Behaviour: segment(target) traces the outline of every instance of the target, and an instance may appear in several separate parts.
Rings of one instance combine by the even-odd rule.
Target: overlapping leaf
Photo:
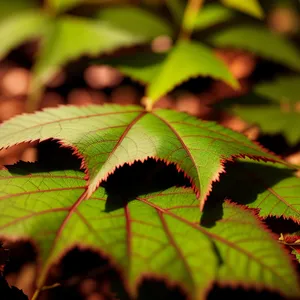
[[[146,95],[154,103],[162,96],[169,92],[176,86],[193,77],[204,76],[208,76],[225,81],[233,87],[237,87],[237,82],[232,75],[223,62],[218,59],[209,48],[198,42],[193,42],[181,41],[167,54],[148,54],[143,53],[125,57],[114,60],[110,60],[109,63],[118,68],[125,74],[137,80],[148,83]]]
[[[109,257],[116,267],[122,272],[130,292],[135,294],[137,282],[145,275],[165,278],[169,281],[181,284],[189,294],[191,299],[203,298],[215,280],[219,283],[271,289],[290,297],[298,297],[300,292],[296,274],[287,256],[281,247],[263,227],[254,214],[230,203],[225,203],[221,208],[224,216],[217,218],[215,209],[201,216],[196,198],[191,189],[174,188],[126,199],[119,193],[108,194],[101,186],[88,200],[84,200],[85,186],[84,175],[76,171],[53,171],[49,173],[30,169],[21,170],[13,168],[9,171],[0,171],[0,235],[12,238],[28,238],[35,241],[40,251],[41,272],[38,281],[38,287],[42,286],[50,266],[69,249],[76,245],[94,249]]]
[[[288,76],[284,77],[281,77],[271,82],[258,84],[250,95],[245,96],[235,99],[230,99],[222,104],[223,107],[231,108],[231,111],[248,122],[258,124],[261,128],[263,132],[271,134],[282,133],[290,144],[296,144],[300,139],[300,76]]]
[[[131,164],[136,161],[142,161],[150,157],[163,160],[168,163],[173,163],[187,175],[191,180],[195,189],[200,197],[202,208],[206,197],[210,192],[212,182],[218,179],[219,173],[223,171],[223,161],[230,160],[234,157],[246,156],[257,159],[280,161],[277,157],[262,150],[258,145],[254,144],[244,136],[211,122],[203,122],[184,113],[166,110],[156,110],[152,112],[148,112],[137,106],[122,106],[114,105],[96,106],[92,105],[80,108],[69,106],[61,107],[57,109],[50,109],[32,114],[21,115],[1,125],[0,130],[0,148],[8,147],[21,142],[38,140],[42,141],[51,138],[58,140],[66,146],[72,147],[79,156],[83,158],[83,167],[87,170],[88,178],[88,196],[94,191],[101,181],[105,180],[118,167],[127,163]]]
[[[269,216],[282,217],[285,219],[291,219],[300,224],[300,178],[294,176],[292,171],[280,165],[260,162],[239,162],[227,168],[227,173],[223,175],[220,181],[212,190],[222,198],[229,198],[241,204],[246,205],[251,208],[259,209],[259,216],[265,218]]]
[[[220,47],[228,47],[246,50],[254,53],[263,58],[286,66],[293,70],[300,70],[300,53],[293,43],[281,36],[264,27],[250,24],[252,25],[242,25],[228,28],[215,32],[209,37],[209,41],[215,46]]]

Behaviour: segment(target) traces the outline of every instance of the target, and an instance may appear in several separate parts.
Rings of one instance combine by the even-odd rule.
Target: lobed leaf
[[[245,1],[235,0],[221,0],[223,3],[225,5],[232,8],[236,9],[253,16],[257,18],[261,19],[264,17],[264,13],[262,8],[259,2],[259,0],[249,0]]]
[[[27,114],[16,117],[6,122],[0,126],[0,148],[6,148],[22,142],[40,140],[54,139],[59,140],[63,145],[73,148],[75,153],[82,158],[82,166],[86,169],[88,180],[88,197],[98,187],[99,183],[106,179],[116,168],[125,164],[131,164],[136,161],[143,161],[148,158],[160,159],[168,163],[173,163],[189,177],[200,199],[202,208],[205,200],[211,189],[212,182],[218,179],[220,173],[224,171],[223,162],[227,160],[231,160],[235,157],[250,157],[256,159],[276,161],[281,161],[279,158],[265,151],[242,135],[211,122],[203,122],[184,113],[166,110],[156,110],[152,112],[148,112],[137,106],[125,106],[112,105],[98,106],[93,105],[84,107],[63,106],[57,109],[50,109],[32,114]]]
[[[286,66],[294,70],[300,70],[300,54],[297,48],[287,39],[261,26],[249,25],[241,25],[241,26],[224,29],[214,33],[209,38],[210,42],[217,47],[232,47],[249,51],[255,53],[263,58]]]
[[[153,39],[158,36],[162,35],[173,36],[173,31],[170,25],[163,19],[158,16],[138,7],[130,6],[122,6],[108,7],[109,8],[102,9],[97,13],[97,17],[98,17],[100,21],[108,24],[112,24],[116,27],[128,32],[134,35],[146,37],[149,39]]]
[[[286,219],[291,219],[295,222],[300,224],[300,178],[294,176],[293,172],[289,169],[277,164],[271,164],[260,162],[252,162],[239,162],[227,168],[227,173],[223,175],[219,183],[215,187],[213,191],[221,198],[228,197],[234,201],[252,208],[259,209],[259,216],[265,219],[270,216],[279,217]]]
[[[280,246],[266,230],[253,213],[230,203],[225,203],[222,208],[223,216],[218,218],[212,209],[206,216],[199,211],[196,198],[191,189],[174,188],[130,198],[125,198],[119,193],[109,194],[101,186],[88,200],[84,200],[85,186],[84,176],[79,172],[70,170],[62,171],[43,172],[36,170],[19,170],[15,167],[8,171],[0,171],[0,205],[1,209],[0,236],[11,238],[26,238],[35,241],[40,253],[40,273],[38,279],[38,287],[42,286],[50,266],[71,248],[77,245],[81,247],[91,248],[110,258],[112,263],[122,272],[127,287],[132,294],[136,293],[138,282],[145,276],[164,278],[169,282],[180,284],[188,293],[191,299],[202,299],[215,281],[225,284],[271,289],[290,297],[298,297],[300,292],[296,274],[288,257]],[[203,224],[213,221],[216,225],[207,227]]]

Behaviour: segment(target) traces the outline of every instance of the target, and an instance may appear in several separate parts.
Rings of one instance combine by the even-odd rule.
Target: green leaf
[[[6,42],[2,42],[0,46],[0,59],[3,59],[12,49],[29,40],[40,38],[44,34],[46,33],[47,26],[49,23],[49,18],[38,10],[30,10],[18,13],[17,13],[10,17],[6,18],[0,22],[0,39]]]
[[[169,282],[180,284],[187,292],[191,299],[203,299],[214,281],[224,284],[231,284],[256,288],[257,287],[275,290],[286,296],[295,297],[299,296],[299,286],[296,273],[289,259],[277,241],[273,239],[253,213],[226,202],[222,208],[222,218],[216,217],[215,211],[211,210],[206,217],[200,213],[195,196],[191,189],[173,188],[128,199],[117,193],[108,193],[101,187],[87,200],[83,200],[85,189],[84,174],[72,170],[45,172],[29,170],[19,170],[15,167],[8,171],[0,171],[0,206],[1,210],[0,233],[1,237],[31,239],[37,244],[40,254],[40,273],[38,277],[38,288],[43,285],[50,266],[60,258],[71,248],[77,245],[83,248],[92,248],[110,258],[112,263],[121,271],[127,287],[132,294],[136,295],[138,282],[145,276],[164,278]],[[208,227],[199,224],[201,219],[201,223],[213,221],[216,225]]]
[[[230,21],[235,15],[235,13],[231,10],[223,6],[216,4],[211,4],[204,6],[199,13],[195,22],[194,29],[197,30],[203,30],[218,24]]]
[[[231,108],[232,112],[248,122],[259,125],[261,129],[264,133],[273,134],[282,133],[291,145],[297,143],[300,139],[300,114],[299,110],[300,96],[300,76],[287,76],[283,77],[280,77],[271,82],[269,82],[258,84],[250,95],[234,99],[225,100],[221,107]]]
[[[143,161],[148,158],[162,159],[167,163],[173,163],[189,177],[200,198],[202,208],[205,200],[211,189],[212,182],[218,179],[220,173],[224,171],[223,162],[232,158],[244,156],[265,160],[280,161],[277,157],[262,150],[259,146],[254,144],[244,136],[211,122],[203,122],[184,113],[166,110],[156,110],[152,112],[148,112],[137,106],[122,106],[114,105],[96,106],[92,105],[80,108],[69,106],[46,110],[41,112],[19,116],[5,123],[0,126],[0,148],[5,148],[25,141],[44,140],[52,138],[60,141],[66,146],[72,147],[77,154],[83,159],[82,166],[87,170],[88,184],[88,197],[98,187],[99,183],[106,179],[118,167],[127,163],[131,164],[136,161]]]
[[[103,22],[113,26],[121,29],[133,35],[142,36],[148,39],[152,39],[158,36],[163,35],[172,36],[173,32],[171,26],[160,17],[138,7],[130,6],[117,6],[99,10],[97,14],[98,18]]]
[[[144,84],[149,85],[153,82],[155,78],[160,72],[162,68],[163,64],[167,57],[167,54],[163,53],[145,52],[141,52],[134,55],[124,55],[120,57],[117,57],[100,61],[99,63],[108,64],[116,68],[120,71],[125,75],[128,76],[134,80],[140,82]]]
[[[165,2],[176,24],[181,24],[184,12],[185,6],[185,5],[184,1],[180,0],[166,0]]]
[[[237,87],[238,83],[223,62],[216,57],[210,49],[200,43],[181,41],[167,54],[149,54],[149,56],[144,53],[124,58],[124,62],[120,57],[117,61],[110,60],[107,62],[117,67],[127,75],[137,80],[148,83],[146,96],[150,98],[153,103],[157,101],[160,97],[171,91],[174,87],[191,78],[201,76],[208,76],[225,81],[233,87]]]
[[[21,12],[25,10],[36,8],[38,7],[38,2],[35,0],[13,0],[15,1],[0,0],[0,21],[1,21],[5,18],[10,17],[15,14]]]
[[[260,4],[258,0],[249,0],[245,1],[235,0],[221,0],[223,3],[225,5],[241,11],[257,18],[261,19],[264,17],[264,13]]]
[[[275,134],[282,133],[290,145],[296,144],[300,139],[300,116],[298,112],[292,110],[286,112],[282,111],[280,107],[272,106],[265,106],[258,106],[254,107],[250,106],[241,106],[233,108],[232,111],[234,114],[251,123],[259,125],[263,133],[271,134]]]
[[[84,2],[84,0],[44,0],[48,2],[50,4],[48,4],[51,9],[56,12],[61,12],[71,8],[82,2]]]
[[[279,218],[290,219],[300,224],[300,178],[294,176],[292,171],[278,164],[274,164],[259,162],[239,162],[234,164],[227,168],[226,174],[222,176],[220,181],[213,190],[212,197],[216,194],[222,198],[229,198],[234,201],[252,208],[259,209],[259,216],[265,218],[272,216]]]
[[[75,59],[83,55],[87,55],[94,56],[112,51],[119,48],[143,42],[145,38],[131,34],[123,30],[101,22],[77,17],[66,16],[60,18],[53,22],[51,31],[44,39],[34,70],[31,88],[31,92],[33,95],[33,104],[38,95],[44,83],[52,76],[67,62]]]
[[[286,66],[295,70],[300,70],[300,53],[293,43],[287,39],[263,27],[255,25],[239,25],[241,26],[221,30],[212,34],[209,39],[212,44],[217,47],[232,47],[249,51],[255,53],[263,58]]]
[[[260,96],[267,98],[271,104],[278,104],[285,103],[294,104],[300,101],[300,84],[299,86],[300,78],[298,74],[293,76],[282,76],[277,78],[271,82],[267,82],[256,85],[254,89],[254,93]]]

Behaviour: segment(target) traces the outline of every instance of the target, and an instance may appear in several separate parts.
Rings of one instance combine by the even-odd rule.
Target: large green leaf
[[[259,217],[266,218],[270,216],[281,217],[285,219],[291,219],[300,224],[300,178],[294,176],[292,171],[280,165],[260,162],[253,162],[249,161],[236,163],[227,168],[226,174],[222,176],[220,181],[213,190],[212,197],[217,194],[222,198],[229,198],[241,204],[246,205],[251,208],[259,209]]]
[[[184,113],[166,110],[156,110],[152,112],[148,112],[137,106],[124,106],[113,105],[97,106],[93,105],[79,108],[70,106],[19,116],[5,123],[0,126],[0,148],[8,147],[21,142],[38,140],[42,141],[51,138],[61,141],[64,145],[72,147],[79,156],[83,158],[83,166],[87,171],[89,197],[101,181],[105,180],[116,168],[127,163],[131,164],[136,161],[142,161],[150,157],[163,160],[168,163],[175,163],[191,180],[195,189],[200,197],[202,209],[205,200],[211,189],[212,182],[218,179],[219,173],[223,172],[223,161],[237,157],[246,156],[258,159],[280,161],[277,157],[262,150],[258,145],[254,144],[244,136],[211,122],[203,122]]]
[[[220,0],[222,1],[224,5],[234,8],[248,14],[258,18],[263,18],[264,14],[264,13],[261,6],[260,5],[259,0],[249,0],[245,1],[237,0]]]
[[[146,95],[154,103],[162,96],[169,92],[176,86],[193,77],[204,76],[208,76],[225,81],[233,87],[237,87],[238,83],[222,61],[217,58],[209,48],[198,42],[193,42],[181,41],[167,54],[148,54],[143,53],[117,59],[116,61],[112,60],[108,62],[121,70],[125,74],[137,80],[148,83]]]
[[[0,38],[2,42],[0,46],[0,59],[2,59],[14,48],[18,46],[26,41],[38,38],[44,35],[47,31],[47,25],[49,25],[49,18],[38,10],[25,10],[27,11],[16,13],[11,16],[6,18],[0,22]]]
[[[258,84],[250,95],[245,96],[235,99],[226,100],[221,106],[231,108],[231,111],[248,122],[258,124],[264,133],[273,134],[282,133],[290,144],[296,144],[300,139],[300,113],[299,109],[300,97],[300,76],[289,76],[277,78],[275,81],[259,84]]]
[[[174,188],[127,198],[119,192],[110,193],[101,187],[88,200],[84,200],[85,188],[84,174],[74,171],[53,171],[49,173],[30,170],[18,170],[15,166],[9,171],[0,171],[0,204],[1,210],[0,235],[9,238],[27,238],[35,241],[40,252],[40,273],[38,279],[38,287],[42,286],[50,266],[71,248],[76,245],[97,250],[110,258],[112,262],[122,273],[130,292],[136,294],[137,282],[144,276],[155,276],[181,285],[188,293],[191,299],[202,299],[214,282],[252,287],[261,287],[274,290],[291,297],[298,297],[300,292],[296,274],[288,257],[280,246],[264,228],[254,214],[230,203],[225,203],[222,208],[222,217],[217,217],[215,209],[201,216],[195,196],[191,189]]]
[[[194,27],[195,30],[202,30],[221,23],[226,22],[234,18],[235,14],[232,10],[221,5],[212,3],[214,4],[209,4],[204,6],[200,11],[196,19]]]
[[[173,34],[171,26],[161,18],[149,12],[138,7],[130,6],[117,6],[99,10],[97,15],[100,20],[108,24],[113,24],[114,26],[129,32],[134,35],[146,37],[152,39],[156,37],[161,35],[165,35],[172,36]]]
[[[297,48],[288,40],[282,36],[272,32],[265,27],[254,25],[239,25],[241,26],[227,28],[216,32],[211,35],[209,39],[212,44],[218,47],[233,47],[239,49],[243,49],[254,53],[264,58],[286,66],[292,69],[300,70],[300,54]]]

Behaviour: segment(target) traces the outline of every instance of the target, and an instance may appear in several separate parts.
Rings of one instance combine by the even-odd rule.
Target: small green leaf
[[[0,0],[0,21],[1,21],[5,18],[10,17],[23,11],[36,8],[38,7],[38,1],[36,0],[13,0],[15,1]]]
[[[280,245],[266,230],[253,213],[229,203],[225,203],[222,208],[222,218],[218,217],[214,209],[201,216],[196,198],[191,189],[173,188],[128,199],[117,193],[109,193],[100,186],[90,199],[84,200],[85,186],[84,174],[72,170],[64,171],[41,172],[32,168],[25,170],[14,167],[7,171],[0,171],[0,235],[8,238],[31,239],[37,244],[39,251],[40,273],[38,277],[38,288],[43,285],[50,266],[57,261],[71,248],[75,246],[94,249],[107,256],[120,271],[131,294],[136,295],[138,282],[145,276],[164,278],[168,282],[180,284],[192,299],[204,299],[214,281],[224,284],[233,283],[238,286],[258,287],[277,291],[288,297],[299,297],[299,286],[296,273],[288,257]],[[215,224],[208,228],[203,224],[211,221]]]
[[[36,63],[34,67],[33,77],[31,87],[31,93],[33,96],[31,105],[33,105],[44,83],[52,76],[67,62],[78,58],[83,55],[95,56],[105,52],[110,52],[120,47],[124,47],[143,42],[145,38],[131,34],[126,31],[98,21],[68,16],[65,16],[53,21],[51,32],[45,37]]]
[[[227,22],[234,18],[235,14],[233,11],[223,6],[216,4],[210,4],[205,6],[204,6],[202,10],[199,13],[195,22],[194,29],[197,30],[201,30],[206,29],[215,25],[222,23]]]
[[[209,39],[212,44],[217,47],[233,47],[239,49],[243,49],[255,53],[263,58],[286,66],[292,69],[300,70],[300,54],[298,50],[294,45],[294,44],[285,38],[261,26],[251,25],[242,25],[237,27],[221,30],[212,34]]]
[[[300,101],[300,75],[295,75],[293,76],[282,76],[277,78],[271,82],[267,82],[256,85],[254,89],[254,93],[260,96],[267,98],[270,102],[270,104],[281,104],[282,102],[286,102],[290,104],[294,104]]]
[[[217,58],[214,55],[210,49],[199,43],[182,41],[174,47],[174,48],[167,57],[162,66],[160,71],[148,87],[147,96],[155,101],[173,89],[177,85],[193,77],[204,76],[208,76],[225,81],[233,87],[237,87],[237,83],[233,76],[224,64]]]
[[[200,205],[201,209],[212,186],[212,182],[218,179],[220,173],[224,171],[223,162],[236,157],[249,157],[257,159],[276,161],[281,161],[279,158],[262,150],[259,146],[254,144],[244,136],[211,122],[203,122],[184,113],[166,110],[156,110],[152,112],[148,112],[137,106],[122,106],[114,105],[96,106],[92,105],[80,108],[69,106],[46,110],[41,112],[19,116],[6,122],[0,126],[0,148],[5,148],[22,142],[38,140],[43,141],[51,138],[59,140],[65,145],[73,148],[75,152],[84,160],[82,164],[88,175],[88,196],[118,167],[127,163],[131,164],[136,161],[143,161],[148,158],[160,159],[168,163],[173,163],[189,177],[201,201]]]
[[[44,0],[49,2],[49,6],[53,11],[57,12],[61,12],[71,8],[82,2],[86,1],[84,0]]]
[[[185,6],[185,2],[182,0],[165,0],[166,4],[166,5],[171,13],[172,16],[176,24],[181,24],[184,13]]]
[[[300,76],[285,76],[276,79],[271,82],[262,83],[255,86],[253,92],[249,95],[233,99],[225,100],[221,107],[226,107],[241,118],[253,124],[258,124],[264,133],[273,134],[282,133],[291,145],[297,143],[300,139],[300,114],[299,110],[300,104]]]
[[[300,178],[294,176],[292,170],[286,168],[281,165],[252,161],[244,162],[239,162],[228,167],[226,174],[221,177],[220,183],[216,184],[214,191],[213,189],[212,198],[216,193],[221,198],[229,198],[234,201],[252,208],[259,209],[259,216],[265,218],[272,216],[279,218],[291,219],[295,222],[300,224]]]
[[[260,4],[258,0],[249,0],[245,1],[237,0],[220,0],[224,3],[223,4],[227,6],[241,11],[257,18],[261,19],[264,17],[264,13]]]
[[[17,13],[10,17],[6,18],[0,22],[0,39],[3,41],[0,46],[0,59],[2,59],[12,50],[16,47],[25,42],[29,40],[37,39],[44,35],[47,31],[47,25],[49,25],[49,18],[40,11],[38,10],[29,10]]]
[[[173,32],[171,26],[160,17],[138,7],[130,6],[117,6],[104,9],[101,9],[97,15],[100,21],[121,29],[133,35],[141,36],[148,39],[152,39],[158,36],[163,35],[172,36]]]
[[[171,91],[174,87],[191,78],[201,76],[207,76],[222,80],[234,87],[238,87],[238,83],[222,61],[217,58],[209,48],[198,42],[191,42],[181,41],[167,54],[147,54],[143,53],[129,57],[120,58],[115,61],[111,59],[107,62],[117,67],[127,75],[136,80],[147,83],[147,89],[146,96],[150,98],[153,103],[157,101],[162,96]]]
[[[141,52],[134,55],[123,55],[119,57],[104,60],[99,62],[104,64],[108,64],[116,68],[120,71],[125,75],[128,76],[134,80],[142,83],[146,85],[150,85],[154,80],[157,75],[161,70],[162,66],[164,62],[168,55],[164,53],[145,52]]]

